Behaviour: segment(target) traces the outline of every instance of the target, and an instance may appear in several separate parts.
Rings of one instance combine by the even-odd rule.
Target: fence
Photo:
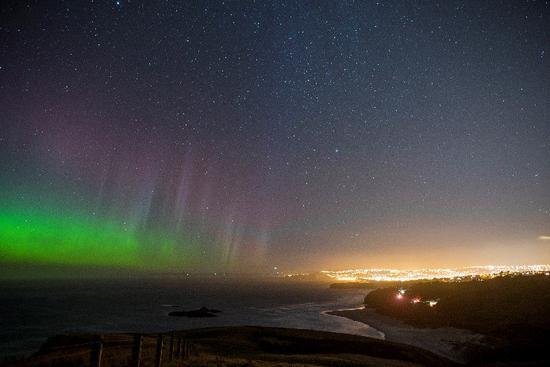
[[[164,334],[108,335],[102,336],[95,340],[77,344],[72,344],[65,346],[48,348],[39,354],[27,359],[5,364],[10,366],[49,367],[81,366],[88,367],[114,367],[123,366],[146,367],[161,367],[172,360],[185,360],[196,354],[195,346],[177,333]]]

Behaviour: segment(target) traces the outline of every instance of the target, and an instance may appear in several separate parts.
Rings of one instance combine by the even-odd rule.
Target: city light
[[[411,269],[406,270],[398,269],[385,269],[381,268],[365,269],[352,269],[336,271],[325,270],[320,273],[339,281],[409,281],[429,279],[438,279],[461,280],[474,277],[478,277],[482,279],[489,279],[499,275],[520,274],[524,275],[544,273],[550,273],[550,264],[544,264],[540,265],[491,265],[456,268],[433,268]]]

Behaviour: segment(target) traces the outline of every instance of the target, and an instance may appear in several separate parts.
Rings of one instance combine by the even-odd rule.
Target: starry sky
[[[95,1],[2,1],[0,38],[0,262],[15,267],[35,264],[165,271],[269,272],[276,268],[291,271],[365,267],[453,266],[550,262],[550,161],[550,5],[548,1],[251,1]]]

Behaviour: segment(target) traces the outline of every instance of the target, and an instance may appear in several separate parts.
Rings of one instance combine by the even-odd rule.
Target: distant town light
[[[400,300],[403,299],[403,294],[402,293],[398,293],[396,296],[396,298]]]
[[[412,303],[415,304],[420,303],[421,301],[421,299],[417,297],[417,298],[412,299]]]
[[[429,302],[428,300],[428,303],[430,307],[435,307],[433,306],[437,305],[438,301],[434,300],[430,300]]]
[[[540,264],[538,265],[492,265],[468,267],[456,268],[432,268],[410,269],[393,269],[383,268],[351,269],[335,271],[324,270],[320,272],[329,277],[339,281],[399,281],[403,282],[424,279],[438,279],[452,281],[470,279],[480,277],[484,277],[488,279],[506,274],[542,274],[550,272],[550,264]]]

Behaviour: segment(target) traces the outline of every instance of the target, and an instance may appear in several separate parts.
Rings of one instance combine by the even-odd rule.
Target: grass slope
[[[224,367],[239,367],[334,366],[387,366],[391,367],[434,366],[453,366],[453,363],[432,353],[410,346],[369,338],[344,334],[306,330],[247,326],[241,327],[223,327],[178,331],[173,334],[177,338],[181,337],[192,346],[192,351],[186,359],[168,360],[169,342],[165,344],[163,351],[165,356],[162,367],[196,367],[201,366]],[[134,334],[108,334],[103,336],[93,335],[71,335],[55,337],[48,340],[37,354],[27,359],[3,364],[7,366],[28,367],[57,366],[96,366],[94,352],[86,349],[90,342],[102,340],[105,346],[101,366],[105,367],[135,365],[132,355],[130,341],[134,340]],[[145,338],[141,355],[142,367],[155,366],[155,335],[149,335]],[[76,355],[78,359],[63,358],[63,355]],[[165,334],[167,340],[169,334]]]

